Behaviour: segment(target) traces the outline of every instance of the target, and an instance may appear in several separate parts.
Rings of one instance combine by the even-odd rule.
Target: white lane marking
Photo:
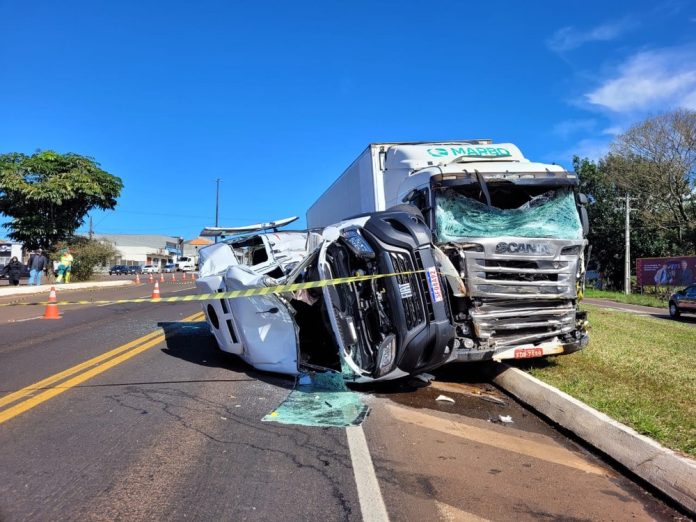
[[[353,468],[362,516],[363,522],[383,522],[389,519],[376,475],[363,429],[359,426],[346,428],[347,440]]]
[[[6,321],[9,323],[16,323],[29,321],[39,319],[40,319],[44,316],[38,316],[34,317],[21,319],[13,320]]]

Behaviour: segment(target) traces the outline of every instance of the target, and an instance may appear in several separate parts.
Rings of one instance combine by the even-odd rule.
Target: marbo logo
[[[508,157],[512,155],[508,149],[501,147],[452,147],[448,148],[442,147],[436,147],[432,148],[428,148],[427,153],[434,157],[445,157],[450,156],[454,157],[458,156],[471,157]]]

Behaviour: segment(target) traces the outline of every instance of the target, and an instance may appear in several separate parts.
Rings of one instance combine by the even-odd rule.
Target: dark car
[[[131,265],[133,266],[126,266],[127,272],[125,273],[133,275],[136,274],[141,274],[142,272],[142,266],[138,265]]]
[[[109,270],[109,275],[118,275],[127,274],[128,272],[128,267],[124,265],[113,265]]]
[[[671,295],[669,299],[669,313],[671,318],[675,319],[679,317],[681,313],[692,313],[696,314],[696,284],[693,284]]]

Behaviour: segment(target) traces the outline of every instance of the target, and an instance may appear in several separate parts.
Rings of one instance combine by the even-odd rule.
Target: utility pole
[[[628,296],[631,292],[630,267],[630,198],[627,192],[625,199],[625,256],[624,293]]]
[[[216,182],[216,200],[215,221],[215,227],[219,227],[219,191],[221,179],[217,177]],[[215,236],[215,243],[219,242],[218,241],[218,236]]]
[[[89,234],[89,239],[92,240],[94,235],[93,224],[93,220],[91,215],[90,214],[89,221],[89,231],[88,236]]]

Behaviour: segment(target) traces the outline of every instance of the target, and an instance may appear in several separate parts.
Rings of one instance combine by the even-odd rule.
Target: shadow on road
[[[161,350],[164,354],[184,360],[197,365],[215,368],[221,368],[246,375],[251,379],[259,380],[275,386],[291,389],[294,385],[294,378],[258,371],[238,357],[221,351],[218,347],[215,339],[211,333],[206,322],[161,322],[157,324],[164,330],[166,347]]]

